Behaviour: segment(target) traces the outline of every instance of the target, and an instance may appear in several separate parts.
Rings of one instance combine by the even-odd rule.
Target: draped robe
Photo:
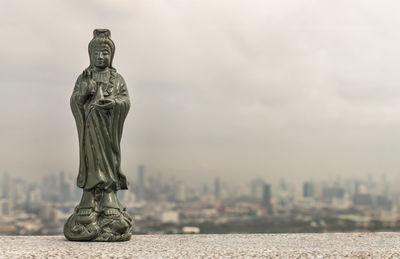
[[[114,70],[113,79],[109,85],[98,83],[97,92],[82,102],[81,90],[82,74],[78,77],[70,101],[72,112],[76,122],[79,139],[79,147],[80,159],[79,172],[77,180],[77,185],[85,190],[89,190],[95,187],[110,187],[116,190],[127,189],[127,181],[125,176],[121,170],[121,155],[120,144],[124,122],[130,107],[130,101],[126,85],[124,79]],[[104,98],[114,100],[114,104],[112,108],[108,109],[100,108],[93,105],[96,101],[96,97],[103,94],[98,92],[104,90]]]

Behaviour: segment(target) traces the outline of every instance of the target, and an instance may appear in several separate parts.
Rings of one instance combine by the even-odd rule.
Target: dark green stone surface
[[[81,201],[64,226],[64,235],[68,240],[77,241],[125,241],[130,239],[133,222],[130,216],[126,213],[126,209],[119,201],[116,194],[118,190],[127,189],[127,180],[121,169],[121,155],[120,144],[124,122],[130,107],[130,102],[126,84],[122,76],[117,73],[116,69],[111,66],[116,46],[110,38],[111,34],[108,29],[95,29],[94,36],[89,45],[90,66],[78,77],[70,100],[72,112],[76,122],[78,132],[80,161],[77,185],[84,190]]]

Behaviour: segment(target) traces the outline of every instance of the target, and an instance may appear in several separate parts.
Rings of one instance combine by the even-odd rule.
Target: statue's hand
[[[113,108],[113,107],[115,104],[115,100],[113,99],[102,99],[92,105],[96,106],[95,107],[103,109],[109,109]]]
[[[89,95],[93,95],[95,93],[96,89],[96,84],[92,78],[92,73],[90,70],[86,69],[87,70],[84,70],[82,74],[82,78],[80,88],[80,94],[82,98],[86,99]]]

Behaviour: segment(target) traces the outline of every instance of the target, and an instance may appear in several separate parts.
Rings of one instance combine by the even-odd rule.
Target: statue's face
[[[96,46],[92,54],[93,56],[94,66],[97,68],[103,69],[109,67],[111,62],[111,51],[108,45],[105,44],[103,45]]]

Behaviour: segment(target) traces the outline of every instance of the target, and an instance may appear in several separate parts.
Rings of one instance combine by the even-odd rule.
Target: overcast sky
[[[283,178],[302,179],[318,179],[336,175],[345,177],[387,174],[390,178],[400,175],[400,7],[399,1],[337,0],[239,0],[208,0],[64,1],[51,0],[27,1],[4,1],[0,10],[0,112],[0,171],[32,178],[62,170],[77,175],[78,163],[78,142],[75,123],[68,103],[76,78],[89,64],[87,49],[94,28],[110,28],[116,47],[114,65],[127,83],[133,105],[126,121],[122,142],[122,165],[128,177],[136,175],[138,164],[145,164],[149,173],[162,172],[198,182],[218,176],[227,180],[246,180],[258,176],[268,180]]]

